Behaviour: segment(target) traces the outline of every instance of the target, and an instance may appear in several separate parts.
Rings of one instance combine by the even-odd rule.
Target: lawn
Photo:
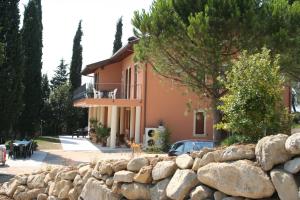
[[[59,138],[58,136],[40,136],[34,139],[37,143],[38,144],[38,148],[39,150],[48,149],[62,149]]]

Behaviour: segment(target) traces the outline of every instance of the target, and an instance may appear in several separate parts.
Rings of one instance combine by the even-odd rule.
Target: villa
[[[211,141],[213,137],[213,123],[212,114],[210,110],[210,99],[204,97],[202,98],[188,91],[186,87],[182,86],[171,80],[162,77],[155,73],[151,65],[147,64],[138,64],[134,62],[134,58],[133,45],[139,41],[134,38],[130,38],[125,46],[108,59],[87,65],[82,71],[82,75],[94,77],[94,82],[92,86],[83,85],[74,92],[74,106],[79,107],[87,107],[89,110],[88,119],[94,119],[111,128],[110,138],[107,145],[114,149],[118,144],[119,138],[125,137],[129,140],[132,139],[137,143],[142,143],[146,145],[154,141],[152,132],[163,126],[171,132],[171,141],[175,141],[187,139],[200,139],[204,141]],[[284,101],[286,106],[290,108],[290,90],[287,86],[284,92]],[[186,105],[190,102],[190,106]]]

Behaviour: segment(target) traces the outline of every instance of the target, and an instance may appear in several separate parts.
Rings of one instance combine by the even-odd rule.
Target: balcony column
[[[88,130],[90,130],[91,126],[90,122],[91,116],[91,109],[93,108],[89,107],[88,110]]]
[[[141,124],[140,126],[141,120],[141,106],[137,106],[136,109],[135,124],[135,143],[140,143],[140,130]]]
[[[118,116],[117,115],[118,111],[117,106],[112,106],[111,109],[111,125],[110,142],[110,148],[115,148],[116,146],[116,142],[117,126],[118,121],[117,118]]]
[[[125,108],[124,107],[120,107],[120,126],[119,133],[122,134],[123,134],[124,130],[124,110]]]
[[[111,122],[112,116],[111,118],[112,110],[112,106],[108,106],[107,122],[107,127],[111,128]]]
[[[101,107],[97,107],[96,110],[97,108],[97,121],[100,122],[101,116]]]
[[[130,139],[129,137],[130,140],[134,138],[134,115],[135,109],[136,108],[132,107],[130,109]]]

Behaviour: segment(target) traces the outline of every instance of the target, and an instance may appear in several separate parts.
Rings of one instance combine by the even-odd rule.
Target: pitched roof
[[[125,58],[129,55],[133,53],[133,45],[138,42],[138,39],[133,37],[131,37],[130,39],[129,37],[128,43],[117,51],[117,52],[108,59],[107,59],[94,63],[88,65],[82,70],[81,74],[83,75],[87,75],[95,72],[97,69],[102,68],[103,68],[108,65],[119,62]]]

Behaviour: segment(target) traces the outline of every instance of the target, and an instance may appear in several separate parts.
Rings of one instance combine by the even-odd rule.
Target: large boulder
[[[215,200],[222,200],[227,197],[227,195],[219,191],[216,191],[216,193],[215,191],[213,195],[214,199]]]
[[[5,184],[4,183],[2,187],[3,189],[3,193],[1,192],[2,194],[6,194],[8,196],[12,197],[17,189],[18,186],[20,186],[20,183],[17,181],[19,180],[13,179],[12,180]]]
[[[165,179],[164,179],[158,182],[153,186],[150,188],[150,192],[151,200],[167,200],[169,199],[166,194],[166,189],[171,179],[172,178],[167,178]]]
[[[136,173],[134,173],[130,171],[129,171],[121,170],[123,171],[119,171],[114,174],[114,178],[113,176],[114,181],[119,182],[124,182],[129,183],[133,182],[133,178],[135,174]]]
[[[199,151],[195,151],[191,152],[191,156],[193,159],[198,158],[202,158],[206,153],[211,152],[216,150],[212,148],[205,148],[207,147],[204,148]]]
[[[28,176],[24,175],[18,175],[16,176],[15,177],[15,178],[18,182],[20,185],[26,185],[27,183]]]
[[[137,172],[144,166],[150,165],[149,164],[149,160],[143,157],[136,157],[138,158],[134,158],[128,162],[127,166],[127,170],[135,172]]]
[[[159,161],[155,166],[152,171],[152,176],[153,180],[160,180],[169,177],[169,176],[173,175],[177,168],[176,163],[173,161]]]
[[[281,200],[299,200],[298,195],[298,187],[293,176],[293,175],[290,174],[282,170],[278,169],[273,169],[270,174],[272,181]]]
[[[166,193],[169,198],[179,200],[183,200],[189,193],[189,191],[199,183],[196,173],[193,171],[188,169],[184,169],[182,170],[178,169],[173,176],[166,189]]]
[[[152,182],[152,166],[146,166],[142,167],[138,173],[134,176],[134,180],[135,182],[144,183],[148,184]]]
[[[187,154],[183,154],[177,157],[176,158],[176,163],[179,168],[184,169],[188,169],[192,167],[194,162],[193,158],[189,155]]]
[[[234,196],[239,196],[257,199],[258,198],[271,197],[275,190],[273,185],[267,174],[260,168],[256,166],[252,161],[245,160],[241,160],[230,163],[211,163],[203,167],[198,170],[198,178],[200,182],[206,185],[216,189],[226,194]]]
[[[39,195],[38,193],[37,200],[47,200],[48,196],[47,194],[41,193]]]
[[[136,183],[123,183],[121,187],[121,194],[128,199],[133,200],[149,200],[150,198],[150,193],[149,186],[144,184]]]
[[[78,200],[78,198],[80,195],[82,191],[83,187],[82,185],[76,185],[78,186],[73,186],[75,187],[71,189],[68,194],[68,198],[71,200]]]
[[[233,145],[226,148],[208,152],[201,157],[197,157],[194,162],[192,169],[196,171],[201,167],[206,165],[212,162],[223,162],[241,160],[246,159],[251,160],[255,158],[255,145],[251,144],[247,144],[249,145]]]
[[[34,188],[36,189],[27,190],[26,192],[26,190],[17,194],[14,194],[14,199],[17,200],[28,200],[37,199],[37,198],[39,194],[44,192],[44,189],[40,188]]]
[[[35,175],[32,175],[28,176],[27,183],[28,188],[32,189],[35,188],[41,188],[45,187],[44,178],[45,180],[45,174],[39,174]]]
[[[279,134],[277,135],[273,135],[267,136],[258,141],[258,142],[255,149],[256,158],[263,170],[268,171],[272,169],[274,165],[286,162],[288,160],[291,158],[291,154],[286,150],[285,145],[288,136],[283,134]]]
[[[300,170],[300,157],[296,158],[295,158],[286,162],[284,165],[284,169],[288,172],[294,174],[298,173]]]
[[[286,150],[292,154],[300,154],[300,133],[295,133],[288,137],[285,143],[285,146]]]
[[[127,169],[127,165],[129,161],[127,160],[119,160],[113,163],[112,167],[115,173],[116,172],[123,170],[126,170]]]
[[[213,192],[209,187],[202,185],[197,186],[194,190],[192,190],[190,195],[191,199],[192,200],[204,200],[211,197],[213,193]]]
[[[78,199],[91,200],[95,200],[95,198],[103,200],[119,200],[120,198],[120,196],[116,194],[112,193],[112,191],[104,185],[98,180],[94,178],[90,178],[85,185]]]

